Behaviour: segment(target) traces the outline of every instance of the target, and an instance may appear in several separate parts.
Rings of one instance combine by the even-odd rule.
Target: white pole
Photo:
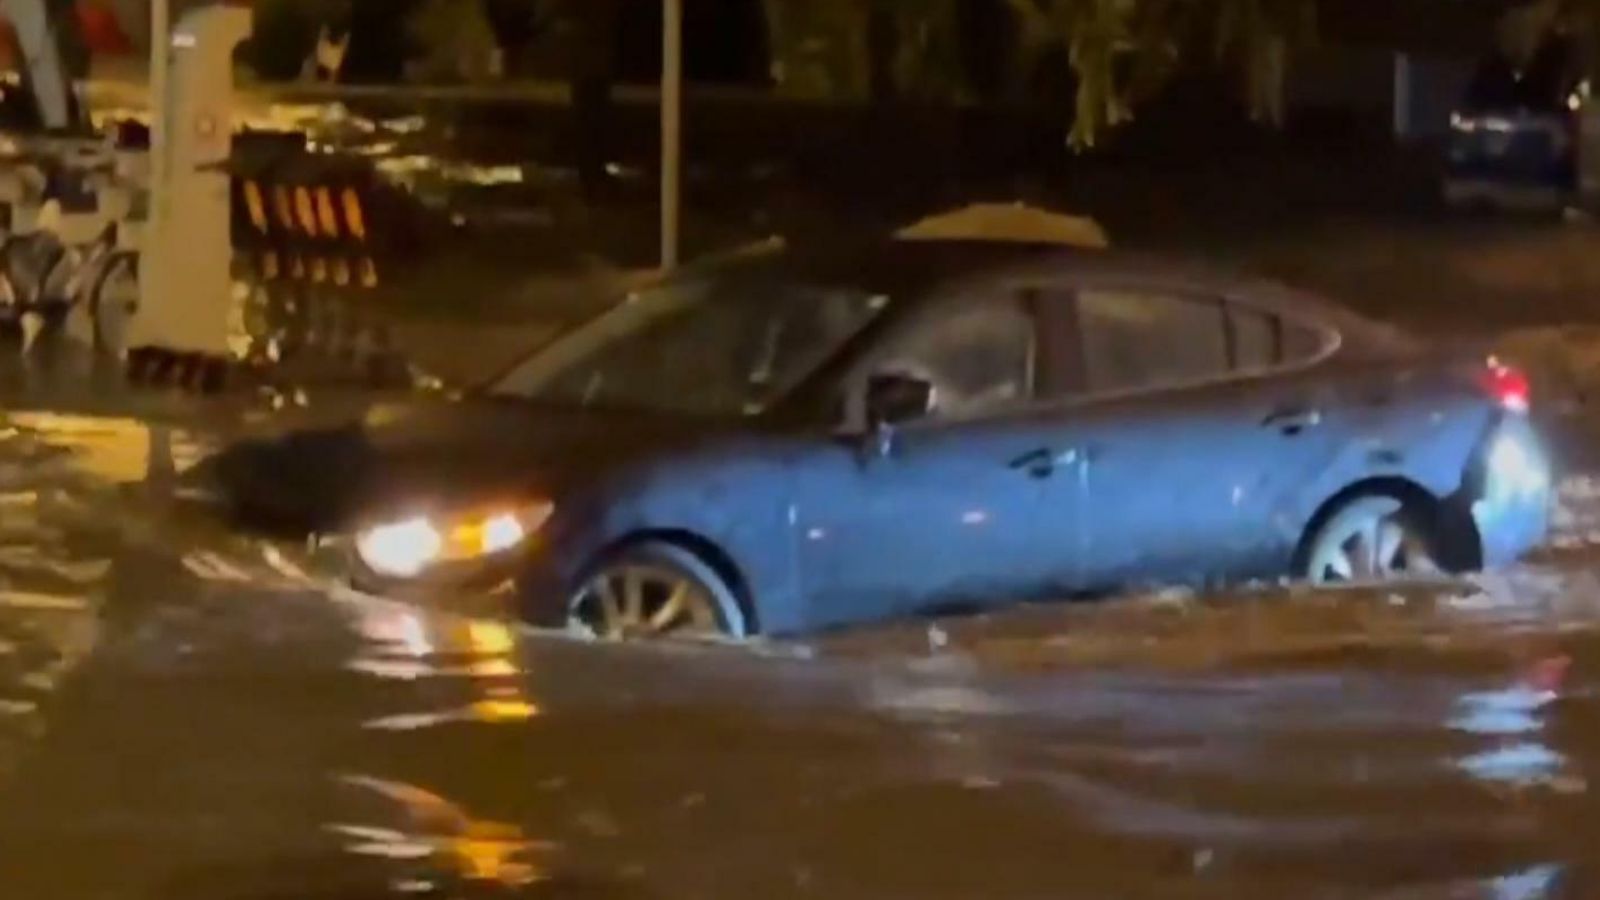
[[[167,111],[170,99],[168,95],[171,32],[169,0],[151,0],[150,61],[150,81],[148,99],[148,108],[150,123],[150,193],[148,214],[150,230],[155,231],[160,218],[166,192],[167,160]]]
[[[678,264],[681,196],[681,188],[683,0],[664,0],[663,19],[663,66],[661,88],[661,265],[663,270],[672,270]]]
[[[129,348],[157,348],[218,358],[228,354],[231,250],[229,230],[229,173],[216,167],[231,158],[234,103],[233,55],[236,48],[251,32],[252,10],[235,4],[212,4],[196,8],[155,36],[170,52],[163,91],[151,98],[155,121],[166,125],[160,154],[152,160],[152,167],[159,165],[162,177],[151,182],[151,220],[141,242],[140,303],[127,337]]]
[[[1404,52],[1396,52],[1394,56],[1393,87],[1393,129],[1395,137],[1402,142],[1410,141],[1412,128],[1413,70],[1410,55]]]
[[[172,100],[168,95],[171,29],[169,0],[150,0],[150,79],[147,104],[150,132],[149,168],[145,236],[139,275],[140,308],[146,311],[144,319],[152,318],[166,292],[166,209],[170,202],[168,112]],[[135,318],[130,328],[130,348],[134,335],[143,336],[142,322]]]

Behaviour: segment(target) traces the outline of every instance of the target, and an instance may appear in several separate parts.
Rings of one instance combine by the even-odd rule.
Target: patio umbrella
[[[1020,203],[979,203],[931,216],[898,231],[897,237],[908,240],[974,239],[998,241],[1053,243],[1089,249],[1103,249],[1109,247],[1109,240],[1100,225],[1091,218],[1054,212]]]

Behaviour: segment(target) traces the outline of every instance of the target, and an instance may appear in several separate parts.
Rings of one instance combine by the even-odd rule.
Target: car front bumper
[[[461,614],[516,618],[535,627],[559,628],[565,624],[566,600],[570,583],[567,574],[554,564],[554,559],[545,547],[533,546],[502,558],[441,566],[416,577],[403,578],[380,575],[362,563],[350,538],[329,541],[321,553],[321,573],[332,574],[358,592]]]

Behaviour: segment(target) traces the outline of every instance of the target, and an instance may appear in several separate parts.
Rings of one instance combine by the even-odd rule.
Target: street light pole
[[[664,271],[672,270],[679,261],[681,199],[682,103],[683,0],[663,0],[663,65],[661,83],[661,197],[661,266]]]
[[[167,131],[167,117],[171,30],[169,0],[151,0],[150,59],[149,111],[150,169],[149,183],[157,189],[151,191],[147,217],[154,227],[161,217],[165,191]]]

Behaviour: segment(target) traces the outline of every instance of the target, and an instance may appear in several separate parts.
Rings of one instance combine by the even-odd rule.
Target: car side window
[[[979,417],[1030,398],[1037,352],[1035,318],[1017,302],[999,298],[985,298],[953,303],[912,324],[909,329],[890,338],[871,364],[868,374],[902,374],[924,379],[933,385],[932,410],[928,418],[955,420]]]
[[[1328,345],[1329,333],[1321,329],[1290,323],[1280,323],[1281,338],[1280,363],[1292,363],[1306,361],[1324,352]]]
[[[1084,377],[1091,392],[1115,392],[1199,381],[1224,375],[1231,371],[1227,306],[1217,300],[1138,290],[1091,288],[1077,291],[1077,315],[1083,349]]]
[[[1270,368],[1282,362],[1284,337],[1282,324],[1278,317],[1250,308],[1230,303],[1229,314],[1231,328],[1234,369],[1242,371],[1252,371]]]
[[[1233,366],[1235,370],[1245,372],[1258,371],[1276,366],[1304,361],[1316,356],[1327,346],[1327,334],[1317,328],[1285,320],[1278,316],[1240,304],[1229,303],[1229,319]]]

